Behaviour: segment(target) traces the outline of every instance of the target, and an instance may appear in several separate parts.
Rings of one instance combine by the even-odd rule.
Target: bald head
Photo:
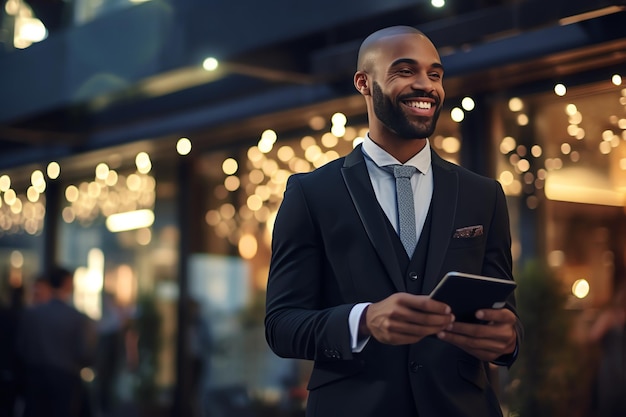
[[[370,69],[372,52],[378,47],[381,40],[392,36],[403,35],[420,35],[426,37],[422,32],[411,26],[393,26],[391,27],[383,28],[369,35],[362,43],[359,50],[357,65],[357,71],[366,71]]]

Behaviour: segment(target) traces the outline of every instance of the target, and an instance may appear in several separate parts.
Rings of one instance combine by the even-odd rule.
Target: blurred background
[[[492,369],[506,416],[626,416],[625,314],[626,245],[626,1],[593,0],[363,0],[271,1],[131,0],[0,0],[0,234],[0,301],[7,323],[38,301],[36,278],[56,263],[75,270],[73,305],[97,321],[101,343],[97,365],[82,372],[96,416],[303,416],[310,363],[277,358],[265,345],[263,319],[272,225],[289,174],[309,171],[349,152],[367,132],[364,101],[351,85],[359,43],[372,31],[389,25],[406,24],[424,31],[438,47],[445,69],[446,104],[431,144],[443,157],[502,182],[509,204],[519,305],[528,336],[519,360],[510,370]],[[12,334],[3,330],[1,345],[11,346]],[[2,349],[2,364],[11,363],[10,350]],[[10,370],[0,369],[9,382]]]

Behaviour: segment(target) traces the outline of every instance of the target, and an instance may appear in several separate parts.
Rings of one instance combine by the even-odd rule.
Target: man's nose
[[[419,72],[414,75],[411,85],[412,90],[420,90],[424,91],[428,93],[432,92],[434,89],[433,82],[426,72]]]

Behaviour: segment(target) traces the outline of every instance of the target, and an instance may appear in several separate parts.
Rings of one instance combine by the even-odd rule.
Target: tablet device
[[[450,306],[455,317],[456,321],[467,322],[480,322],[475,316],[476,311],[483,308],[496,309],[504,307],[507,297],[513,292],[517,285],[514,281],[452,271],[446,274],[444,277],[430,294],[431,298],[445,303]]]

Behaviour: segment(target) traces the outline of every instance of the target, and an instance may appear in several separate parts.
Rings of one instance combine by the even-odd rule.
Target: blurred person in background
[[[44,276],[39,276],[34,282],[32,288],[32,304],[34,305],[43,304],[47,302],[51,299],[52,295],[52,289],[50,285],[49,280]]]
[[[90,407],[87,390],[81,378],[81,369],[94,363],[97,338],[95,322],[72,306],[73,276],[69,270],[62,268],[54,268],[47,276],[51,290],[51,298],[46,302],[31,307],[25,310],[18,325],[16,344],[19,368],[23,386],[24,417],[86,417],[90,415]]]
[[[18,389],[15,362],[16,355],[15,346],[9,342],[14,340],[17,330],[17,323],[23,307],[23,287],[14,288],[10,287],[10,297],[7,304],[0,302],[0,337],[3,342],[0,342],[0,417],[13,417],[15,411]]]

